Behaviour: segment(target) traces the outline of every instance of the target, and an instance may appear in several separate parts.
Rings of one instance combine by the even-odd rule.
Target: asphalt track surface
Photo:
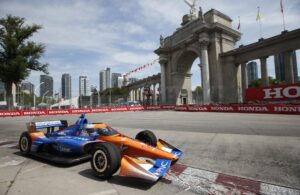
[[[184,157],[177,163],[181,166],[187,168],[182,174],[181,180],[186,179],[181,186],[170,174],[154,184],[141,183],[139,180],[120,177],[116,175],[107,181],[101,181],[93,175],[89,162],[69,167],[62,167],[34,158],[21,156],[16,147],[19,135],[26,129],[25,123],[29,121],[39,121],[61,119],[67,119],[70,125],[77,120],[78,115],[71,115],[34,117],[0,118],[0,194],[10,195],[17,194],[88,194],[92,195],[111,194],[183,194],[208,193],[200,187],[207,184],[211,175],[220,174],[226,179],[225,175],[236,176],[251,180],[254,184],[258,182],[293,189],[289,194],[298,194],[300,187],[300,117],[295,115],[248,114],[234,113],[192,113],[168,111],[143,111],[135,112],[88,114],[88,119],[92,122],[105,122],[118,129],[125,134],[133,137],[142,129],[152,129],[156,135],[181,149],[184,153]],[[222,194],[226,191],[214,191],[214,194]],[[271,193],[264,194],[276,194],[275,192]]]

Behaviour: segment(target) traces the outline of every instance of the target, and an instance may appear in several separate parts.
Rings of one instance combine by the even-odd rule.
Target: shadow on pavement
[[[21,153],[22,152],[14,152],[13,154],[17,155],[18,156],[23,157],[27,159],[38,161],[38,162],[47,164],[51,166],[62,168],[66,168],[75,166],[86,162],[90,160],[86,160],[84,161],[78,162],[71,164],[65,164],[57,163],[53,161],[44,159],[33,155],[29,154],[26,155]]]
[[[97,180],[101,182],[106,181],[109,183],[114,184],[120,185],[132,188],[134,188],[142,190],[148,190],[156,183],[149,183],[148,181],[140,179],[127,177],[123,177],[116,175],[106,180],[99,179],[95,174],[93,170],[91,169],[85,169],[87,170],[80,171],[79,174],[85,177],[93,180]]]

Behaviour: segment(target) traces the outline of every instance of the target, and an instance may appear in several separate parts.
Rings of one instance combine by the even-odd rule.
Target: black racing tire
[[[93,149],[92,151],[91,166],[97,176],[101,179],[107,179],[111,177],[120,167],[121,161],[121,156],[120,152],[116,146],[114,144],[105,142],[106,143],[101,143],[96,145]]]
[[[31,149],[31,143],[32,145],[31,139],[28,132],[23,132],[20,137],[19,142],[19,148],[21,153],[25,154],[29,154]]]
[[[154,147],[158,146],[157,145],[157,139],[155,135],[152,131],[148,130],[144,130],[140,132],[136,135],[135,139],[136,139],[145,143]]]

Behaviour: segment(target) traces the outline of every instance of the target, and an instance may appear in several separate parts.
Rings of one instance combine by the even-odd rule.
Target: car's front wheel
[[[110,177],[119,169],[121,161],[121,157],[120,153],[118,149],[114,144],[110,143],[100,143],[95,146],[92,152],[91,165],[97,176],[102,179],[106,179]]]
[[[136,135],[135,139],[136,139],[145,143],[154,147],[158,146],[157,145],[157,139],[155,135],[152,131],[148,130],[144,130],[140,132]]]
[[[19,142],[19,148],[21,152],[21,153],[26,154],[28,154],[30,152],[31,146],[31,140],[28,132],[23,132],[20,137]]]

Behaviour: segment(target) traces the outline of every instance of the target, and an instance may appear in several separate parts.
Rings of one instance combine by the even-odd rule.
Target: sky
[[[46,51],[40,61],[49,64],[49,71],[54,80],[54,91],[59,92],[61,87],[61,76],[65,73],[71,74],[72,80],[72,96],[78,96],[80,75],[88,76],[91,85],[99,87],[99,72],[110,66],[111,71],[124,74],[140,66],[150,63],[159,57],[153,51],[159,47],[159,40],[160,34],[164,37],[169,36],[179,27],[182,20],[182,16],[189,13],[189,7],[181,0],[79,0],[0,0],[0,18],[4,17],[8,14],[26,18],[26,24],[38,24],[44,27],[30,39],[46,45]],[[237,47],[241,44],[246,45],[255,42],[260,38],[258,21],[256,21],[257,11],[257,6],[260,6],[260,13],[262,25],[262,37],[267,38],[280,34],[283,29],[280,7],[280,0],[197,0],[197,5],[202,7],[204,13],[213,8],[231,17],[233,28],[237,29],[239,15],[240,17],[242,39],[237,43]],[[287,30],[293,30],[300,27],[300,0],[283,0],[286,25]],[[160,64],[155,64],[149,68],[131,75],[132,77],[143,78],[160,72]],[[192,67],[192,88],[200,84],[200,71],[198,66],[199,60],[198,58]],[[32,71],[27,80],[38,86],[39,76],[43,73]],[[268,57],[269,75],[275,76],[273,57]],[[298,49],[297,57],[299,73],[300,53]]]

